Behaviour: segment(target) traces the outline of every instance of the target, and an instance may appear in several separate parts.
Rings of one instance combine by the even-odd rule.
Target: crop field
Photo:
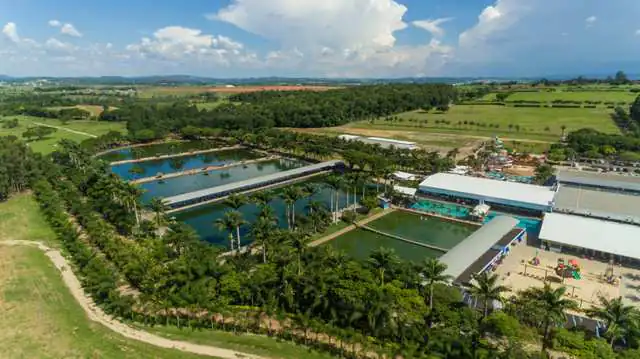
[[[589,109],[579,108],[537,108],[509,107],[485,105],[455,105],[447,113],[418,111],[408,112],[396,115],[397,119],[391,121],[383,118],[372,121],[355,122],[344,127],[374,130],[398,130],[417,131],[427,133],[442,133],[489,137],[495,135],[517,140],[557,141],[561,137],[563,124],[568,132],[584,128],[592,128],[602,132],[615,134],[620,133],[610,116],[611,111],[604,108]]]
[[[4,136],[13,135],[21,138],[23,133],[30,127],[38,126],[38,123],[47,125],[60,127],[55,133],[41,140],[35,140],[27,143],[35,152],[46,153],[52,152],[55,148],[56,144],[62,139],[67,139],[80,142],[92,136],[99,136],[107,133],[110,131],[118,131],[122,133],[127,133],[125,123],[109,122],[87,121],[71,121],[64,125],[60,120],[21,116],[8,116],[0,118],[1,120],[17,118],[19,121],[19,126],[11,129],[3,128],[0,124],[0,136]]]
[[[138,94],[141,98],[151,98],[155,96],[173,96],[177,97],[190,96],[209,92],[213,92],[223,97],[239,93],[263,91],[324,91],[337,88],[329,86],[314,86],[292,85],[265,85],[263,86],[236,86],[232,87],[220,86],[147,86],[137,88]]]
[[[516,92],[510,95],[506,101],[527,101],[550,102],[555,100],[574,101],[592,101],[613,102],[618,103],[622,102],[629,103],[633,102],[638,95],[638,93],[634,93],[627,91],[581,91],[577,92],[573,91],[558,91],[552,92],[542,91],[540,92]]]

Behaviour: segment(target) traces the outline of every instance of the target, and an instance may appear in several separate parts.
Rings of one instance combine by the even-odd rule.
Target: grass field
[[[66,108],[78,108],[86,111],[92,114],[91,115],[91,116],[96,117],[100,115],[103,111],[103,106],[93,105],[78,105],[74,106],[51,107],[48,109],[54,110],[58,110]],[[110,110],[117,109],[114,107],[109,107]]]
[[[38,118],[25,116],[7,116],[2,119],[9,119],[16,118],[20,121],[18,128],[7,129],[0,127],[0,136],[4,136],[13,135],[21,138],[22,133],[26,131],[29,127],[36,126],[35,122],[61,127],[97,136],[101,135],[113,130],[126,133],[126,126],[124,123],[110,122],[86,121],[71,121],[66,124],[62,124],[59,120]],[[51,152],[55,149],[55,145],[62,139],[67,139],[79,142],[91,137],[83,134],[69,132],[59,129],[52,135],[40,141],[36,140],[29,143],[29,145],[34,151],[42,153],[47,153]]]
[[[203,357],[167,349],[161,349],[122,337],[97,324],[90,322],[63,283],[58,271],[41,251],[35,248],[0,246],[0,312],[2,316],[0,323],[0,357],[9,359],[16,358],[28,358],[32,359],[47,358],[150,358],[185,359]]]
[[[565,91],[545,92],[515,92],[508,97],[506,101],[528,101],[551,102],[554,100],[577,101],[588,101],[619,102],[632,103],[639,94],[626,91],[589,91],[571,92]]]
[[[31,194],[23,194],[17,195],[4,202],[0,202],[0,240],[35,240],[43,242],[52,247],[58,246],[54,233],[42,217],[37,203]]]
[[[513,139],[530,140],[557,141],[562,133],[561,125],[566,125],[566,131],[572,131],[584,128],[592,128],[602,132],[617,134],[619,130],[610,117],[610,109],[535,108],[509,107],[484,105],[455,105],[446,113],[415,111],[404,113],[397,115],[399,120],[391,122],[380,118],[372,123],[368,121],[358,122],[344,126],[348,128],[389,130],[399,130],[404,129],[409,131],[446,133],[473,136],[488,136],[497,135]],[[485,127],[477,126],[484,123]],[[450,123],[441,123],[443,120]],[[519,130],[515,129],[518,124]],[[491,125],[499,127],[488,127]]]

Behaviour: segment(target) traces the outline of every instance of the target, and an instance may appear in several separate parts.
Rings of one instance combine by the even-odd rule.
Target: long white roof
[[[556,213],[547,213],[544,219],[539,237],[543,240],[547,240],[561,244],[589,249],[633,258],[640,259],[640,226],[625,224],[580,216]]]
[[[438,173],[428,177],[420,184],[420,188],[424,189],[433,188],[463,195],[468,194],[478,197],[498,199],[538,205],[541,206],[549,206],[553,201],[555,192],[551,188],[542,186],[474,177],[467,176],[448,173]]]

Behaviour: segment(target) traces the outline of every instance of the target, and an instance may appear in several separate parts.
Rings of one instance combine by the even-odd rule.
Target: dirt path
[[[53,128],[63,131],[86,136],[94,138],[97,138],[98,136],[84,132],[80,131],[73,130],[68,128],[46,124],[38,122],[32,122],[35,124],[41,126]]]
[[[0,241],[0,245],[17,246],[28,246],[38,248],[42,250],[60,272],[63,280],[73,296],[89,318],[91,320],[99,323],[111,330],[119,334],[128,338],[146,343],[157,347],[180,350],[185,352],[225,359],[265,359],[267,358],[211,346],[194,344],[189,342],[173,340],[165,338],[140,330],[132,328],[116,320],[105,313],[97,306],[93,302],[90,297],[86,296],[80,282],[68,262],[57,249],[53,249],[39,242],[34,241],[12,240]]]

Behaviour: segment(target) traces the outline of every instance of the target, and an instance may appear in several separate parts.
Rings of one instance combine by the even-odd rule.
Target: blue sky
[[[0,73],[18,76],[39,75],[65,76],[186,74],[220,77],[281,76],[388,77],[421,76],[536,76],[613,73],[618,69],[640,74],[640,0],[262,0],[184,0],[180,1],[116,0],[106,1],[52,0],[0,0]]]

